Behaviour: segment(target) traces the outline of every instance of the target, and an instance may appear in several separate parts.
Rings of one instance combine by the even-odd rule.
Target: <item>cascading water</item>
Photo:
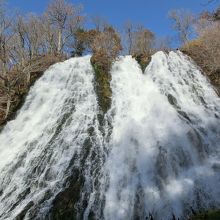
[[[112,73],[112,80],[113,100],[112,109],[115,113],[111,143],[111,150],[105,165],[105,171],[109,177],[108,189],[106,193],[105,214],[106,219],[144,219],[152,216],[156,219],[168,220],[175,216],[180,218],[187,214],[191,213],[193,209],[197,210],[213,206],[220,207],[220,190],[219,186],[220,176],[220,145],[220,106],[219,99],[206,79],[189,59],[180,53],[170,52],[169,55],[159,52],[152,57],[151,62],[143,75],[135,61],[130,57],[126,57],[115,64]]]
[[[89,130],[93,130],[95,134],[97,142],[99,141],[99,132],[97,128],[97,120],[96,118],[97,106],[96,98],[93,86],[93,71],[90,62],[90,57],[71,59],[63,63],[57,64],[48,70],[42,78],[36,82],[35,86],[31,89],[24,105],[17,116],[16,120],[9,122],[0,135],[0,215],[0,219],[13,219],[25,209],[31,209],[28,215],[35,215],[35,218],[44,219],[44,214],[49,210],[52,201],[57,193],[62,190],[65,181],[80,163],[82,149],[89,136]],[[89,172],[89,166],[87,163],[87,168]],[[32,218],[27,215],[27,219]]]
[[[103,119],[106,123],[100,124],[100,113],[94,88],[94,74],[88,56],[83,58],[74,58],[52,67],[34,85],[16,119],[7,124],[0,135],[0,219],[13,219],[17,216],[28,219],[53,219],[54,201],[61,199],[58,195],[70,187],[74,201],[74,205],[70,219],[105,219],[110,220],[145,219],[168,220],[174,218],[186,219],[191,212],[211,208],[219,208],[220,204],[220,136],[220,101],[211,85],[189,58],[178,52],[171,52],[167,54],[158,51],[154,56],[143,75],[136,61],[129,56],[120,58],[113,66],[111,86],[112,90],[112,106]]]

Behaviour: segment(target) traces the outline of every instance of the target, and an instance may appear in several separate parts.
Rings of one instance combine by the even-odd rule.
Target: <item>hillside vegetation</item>
[[[219,94],[220,90],[220,8],[213,13],[205,12],[200,15],[194,24],[196,31],[197,35],[196,39],[190,40],[184,43],[181,50],[192,58],[209,78],[214,86],[216,86]]]

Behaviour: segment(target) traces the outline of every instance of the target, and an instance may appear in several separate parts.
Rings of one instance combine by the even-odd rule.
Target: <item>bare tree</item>
[[[220,71],[220,29],[220,24],[219,22],[215,22],[215,23],[201,32],[200,39],[202,42],[203,47],[206,52],[207,57],[206,60],[204,60],[208,65],[211,72],[213,72]]]
[[[42,48],[44,53],[47,53],[54,54],[58,51],[57,47],[58,37],[57,39],[58,33],[57,29],[52,26],[47,16],[45,15],[41,18],[42,28],[44,33],[43,37],[43,41]]]
[[[216,21],[220,21],[220,8],[219,6],[213,15],[213,19]]]
[[[17,19],[15,21],[13,25],[13,30],[15,34],[14,41],[14,51],[17,57],[17,62],[22,66],[24,66],[25,61],[27,57],[26,44],[26,40],[27,32],[26,23],[24,17],[20,15],[17,15]]]
[[[171,44],[172,42],[172,38],[168,36],[164,36],[166,37],[157,37],[155,41],[155,48],[158,50],[168,51],[172,48]]]
[[[11,97],[10,93],[11,88],[7,73],[8,72],[9,52],[9,41],[11,36],[10,35],[11,22],[7,17],[5,11],[4,5],[2,0],[0,3],[0,71],[0,91],[1,95],[0,100],[0,110],[4,112],[6,118],[9,112],[11,101]],[[6,108],[2,108],[1,106],[6,104]]]
[[[10,33],[11,29],[11,25],[12,23],[10,19],[7,16],[5,12],[4,3],[2,0],[0,3],[0,66],[2,71],[0,74],[1,74],[5,75],[7,71],[7,65],[9,61],[9,41],[11,37]]]
[[[178,33],[179,38],[180,42],[184,44],[189,41],[193,33],[193,25],[195,21],[195,17],[194,16],[190,11],[184,10],[180,9],[182,10],[173,10],[169,12],[169,16],[173,23],[173,27]]]
[[[195,61],[203,70],[209,77],[211,81],[215,86],[216,84],[220,93],[220,87],[219,89],[220,81],[219,75],[220,71],[220,40],[219,42],[220,36],[220,22],[217,20],[210,19],[209,13],[208,16],[200,16],[197,27],[197,39],[187,42],[182,49],[185,52],[192,57]],[[202,23],[205,23],[205,25],[201,25],[201,20],[202,18]]]
[[[140,54],[144,54],[147,55],[151,54],[152,50],[152,48],[155,36],[154,35],[151,31],[147,29],[140,25],[134,33],[134,40],[131,51],[131,54],[136,54],[136,55]]]
[[[145,55],[150,54],[150,53],[152,49],[155,37],[154,35],[149,29],[145,28],[141,25],[135,25],[130,22],[126,22],[124,26],[125,38],[125,48],[127,49],[127,53],[133,55],[141,55],[139,54]]]
[[[209,12],[205,11],[206,12],[202,12],[197,18],[195,23],[194,21],[194,26],[193,26],[195,31],[198,36],[201,35],[204,30],[208,27],[213,24],[213,20],[212,20]]]
[[[83,53],[84,49],[84,44],[86,32],[83,27],[85,19],[85,17],[81,15],[80,14],[80,10],[77,14],[76,11],[74,17],[70,20],[69,20],[66,32],[65,40],[67,47],[68,47],[74,50],[75,55],[77,54],[79,55]],[[74,55],[73,52],[72,55]]]
[[[41,47],[43,43],[43,41],[44,33],[42,24],[40,18],[34,15],[30,15],[28,18],[26,25],[26,34],[28,51],[30,60],[41,53]]]
[[[64,0],[55,0],[50,3],[46,12],[46,14],[51,24],[58,28],[58,35],[57,52],[60,53],[62,48],[63,42],[63,32],[65,28],[69,18],[74,14],[74,9],[73,5],[68,3]]]
[[[91,61],[93,63],[104,68],[107,73],[110,69],[112,63],[116,58],[119,54],[122,48],[121,46],[121,42],[119,34],[117,33],[113,27],[110,26],[105,28],[103,32],[99,32],[99,33],[95,35],[95,37],[92,42],[91,46],[93,54]]]
[[[96,30],[101,32],[105,31],[103,30],[109,26],[109,25],[105,18],[104,18],[100,16],[93,16],[91,19],[91,20],[94,25]]]
[[[94,53],[100,52],[102,51],[107,54],[108,57],[111,58],[115,58],[118,54],[121,49],[120,40],[120,38],[118,34],[115,30],[114,28],[109,26],[110,27],[105,28],[104,32],[100,32],[96,37],[93,42],[92,47]]]
[[[130,55],[132,51],[134,38],[134,31],[135,27],[132,23],[128,21],[128,22],[125,23],[124,28],[126,37],[125,38],[127,50],[128,54]]]
[[[217,0],[209,0],[202,4],[202,5],[206,6],[212,3],[215,3],[219,1]]]

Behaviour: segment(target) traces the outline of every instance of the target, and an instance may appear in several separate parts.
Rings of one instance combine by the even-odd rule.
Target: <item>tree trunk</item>
[[[10,95],[7,95],[7,105],[5,115],[5,119],[6,119],[9,113],[10,109],[11,102],[11,98]]]
[[[27,74],[27,85],[31,84],[30,83],[30,71],[28,71]]]
[[[5,62],[3,62],[2,75],[5,77],[7,74],[7,66]]]
[[[59,54],[61,52],[62,38],[62,30],[59,30],[58,35],[58,48],[57,49]]]

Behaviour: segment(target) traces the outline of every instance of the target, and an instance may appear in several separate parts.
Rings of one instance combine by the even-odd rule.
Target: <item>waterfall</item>
[[[32,208],[29,214],[41,216],[51,207],[51,202],[57,193],[62,190],[64,182],[76,167],[80,165],[82,147],[89,136],[89,130],[93,129],[95,134],[97,127],[97,122],[96,118],[97,106],[96,98],[93,86],[93,71],[90,62],[90,56],[82,58],[75,58],[55,65],[45,72],[43,77],[39,79],[31,89],[27,97],[24,105],[18,114],[16,120],[9,122],[0,135],[0,207],[0,219],[14,219],[24,208]],[[99,138],[99,131],[96,135],[97,142]]]
[[[172,219],[173,214],[177,217],[181,217],[186,213],[190,213],[190,208],[199,209],[200,207],[207,208],[210,204],[218,206],[220,201],[220,190],[218,186],[220,166],[219,161],[220,128],[219,119],[220,107],[219,99],[206,79],[192,62],[180,53],[170,52],[169,55],[159,52],[152,57],[151,62],[143,75],[135,61],[130,57],[123,58],[113,67],[112,76],[113,103],[112,109],[115,113],[111,143],[111,151],[106,162],[105,171],[109,177],[109,186],[106,193],[105,219],[144,219],[150,214],[156,219]]]
[[[18,113],[15,120],[8,122],[0,134],[0,219],[14,219],[19,215],[27,219],[53,219],[53,209],[61,198],[62,192],[69,188],[70,197],[74,200],[71,217],[75,219],[95,219],[118,220],[148,219],[152,217],[157,220],[168,220],[173,218],[186,219],[192,212],[220,207],[220,100],[210,83],[191,59],[179,52],[157,52],[143,74],[137,62],[130,56],[120,57],[114,64],[111,71],[112,106],[103,118],[104,123],[100,123],[99,117],[102,113],[98,105],[96,93],[94,89],[94,73],[90,63],[90,56],[71,59],[53,66],[39,79],[31,89],[22,108]]]

